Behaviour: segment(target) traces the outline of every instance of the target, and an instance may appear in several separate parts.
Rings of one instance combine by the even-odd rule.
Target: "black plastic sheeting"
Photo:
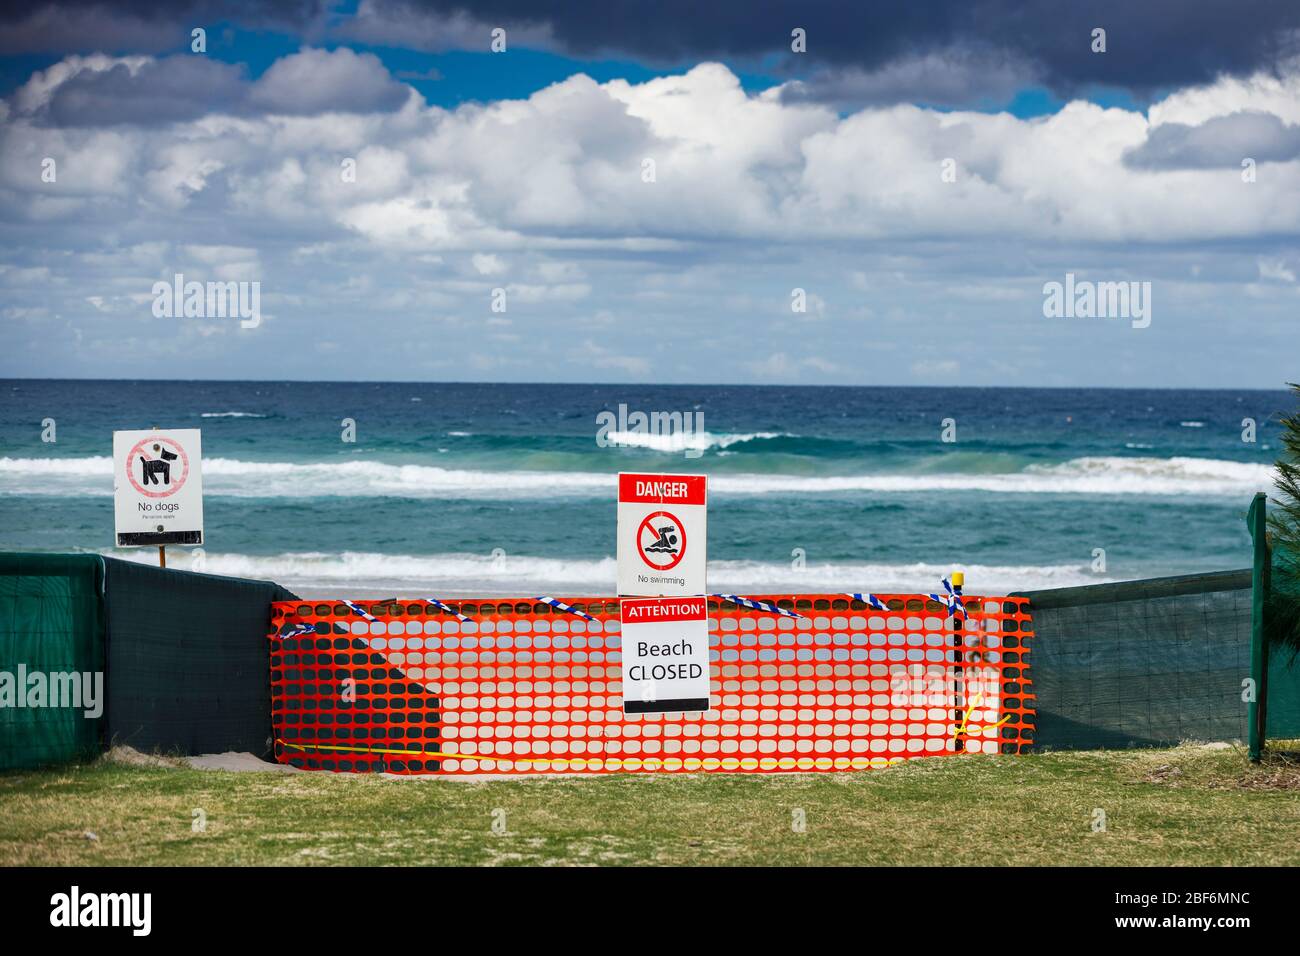
[[[110,558],[106,563],[108,744],[187,755],[243,750],[263,757],[271,752],[268,631],[271,601],[296,600],[297,596],[274,583],[163,569]]]
[[[1247,704],[1242,700],[1243,682],[1251,673],[1251,572],[1247,570],[1054,590],[1027,592],[1035,630],[1029,667],[1037,698],[1036,749],[1107,749],[1174,744],[1184,740],[1209,741],[1245,740]]]

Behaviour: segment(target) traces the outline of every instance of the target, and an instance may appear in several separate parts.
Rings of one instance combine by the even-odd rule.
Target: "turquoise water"
[[[34,550],[87,550],[155,561],[152,551],[113,551],[111,432],[153,426],[203,428],[206,545],[196,556],[174,548],[172,566],[274,579],[307,594],[611,593],[614,579],[614,474],[623,469],[710,475],[709,553],[711,590],[930,590],[948,570],[965,568],[970,592],[1047,587],[1248,566],[1250,546],[1243,519],[1253,491],[1270,489],[1272,461],[1279,453],[1277,415],[1293,404],[1287,392],[1069,389],[170,382],[91,382],[13,380],[0,382],[0,548]],[[613,435],[635,447],[601,447],[599,415],[622,404],[630,411],[702,414],[705,433],[684,436]],[[1243,441],[1243,418],[1257,421],[1256,442]],[[55,421],[57,443],[41,441],[44,419]],[[356,422],[356,442],[342,441],[344,418]],[[955,441],[943,442],[944,419],[955,420]]]

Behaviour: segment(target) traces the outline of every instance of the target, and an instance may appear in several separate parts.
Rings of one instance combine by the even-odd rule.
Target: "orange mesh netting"
[[[943,604],[914,595],[879,595],[891,610],[881,612],[845,595],[754,595],[802,616],[798,620],[709,598],[712,709],[708,713],[623,714],[618,602],[611,598],[564,598],[594,622],[529,598],[447,602],[470,622],[425,601],[274,603],[270,661],[276,759],[306,769],[411,774],[697,771],[759,772],[852,770],[885,765],[914,757],[963,753],[1019,753],[1033,743],[1033,695],[1027,667],[1033,628],[1026,597],[965,597],[968,621],[952,621]]]

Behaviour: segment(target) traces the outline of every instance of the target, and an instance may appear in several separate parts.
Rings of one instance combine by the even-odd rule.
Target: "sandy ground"
[[[227,752],[220,754],[206,754],[181,759],[191,767],[204,770],[220,770],[241,772],[299,773],[322,772],[304,770],[288,765],[265,761],[247,752]],[[589,776],[600,776],[596,774],[579,774],[555,773],[522,775],[514,774],[434,775],[406,775],[385,773],[377,775],[391,779],[420,782],[441,781],[482,782],[494,780],[511,780],[518,781],[530,778]],[[348,777],[376,776],[373,774],[344,774],[337,776]]]
[[[194,768],[205,770],[220,770],[242,772],[300,773],[308,772],[292,766],[263,760],[248,752],[226,752],[218,754],[206,754],[184,758],[185,763]]]
[[[294,774],[316,772],[264,760],[248,752],[230,752],[183,757],[144,753],[127,746],[116,746],[102,756],[102,760],[134,766],[176,769],[188,766],[195,769],[237,772],[287,773]],[[502,774],[497,773],[446,775],[406,775],[386,774],[337,774],[342,777],[365,777],[382,776],[390,779],[414,782],[451,781],[473,783],[501,780],[525,781],[531,779],[602,776],[601,774],[573,773]]]
[[[188,766],[193,768],[207,770],[224,770],[246,772],[282,772],[293,773],[306,772],[290,766],[265,761],[248,752],[230,752],[186,757],[144,753],[128,746],[115,746],[100,757],[103,761],[134,766],[176,769]]]

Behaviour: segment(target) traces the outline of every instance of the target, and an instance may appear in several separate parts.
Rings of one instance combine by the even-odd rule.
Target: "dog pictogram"
[[[153,444],[153,453],[159,454],[160,458],[153,460],[146,459],[143,455],[138,456],[142,474],[141,478],[142,484],[160,484],[159,478],[161,474],[161,484],[170,485],[170,463],[178,459],[178,455],[169,451],[158,444]]]
[[[156,434],[139,441],[131,448],[124,461],[125,475],[134,489],[140,494],[149,498],[163,498],[172,496],[185,485],[189,476],[190,460],[185,448],[173,438]]]

